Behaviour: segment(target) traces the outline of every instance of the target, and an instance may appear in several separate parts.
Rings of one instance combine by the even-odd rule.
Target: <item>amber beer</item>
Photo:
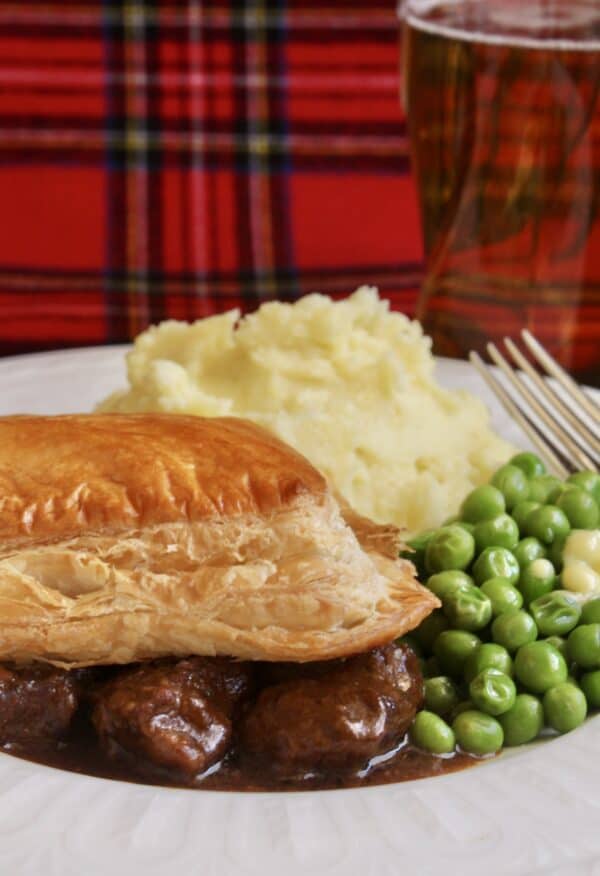
[[[437,353],[459,356],[483,347],[485,340],[517,335],[519,328],[527,327],[581,379],[600,384],[600,0],[409,0],[403,7],[404,100],[408,115],[412,153],[420,195],[426,255],[426,273],[418,313],[432,335]]]

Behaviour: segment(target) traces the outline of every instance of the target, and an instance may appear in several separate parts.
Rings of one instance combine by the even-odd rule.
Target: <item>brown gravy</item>
[[[67,771],[121,781],[171,787],[221,791],[249,791],[253,792],[326,790],[370,786],[394,783],[447,774],[480,763],[481,759],[458,753],[445,757],[430,755],[416,749],[404,740],[394,753],[375,759],[367,769],[355,774],[320,776],[307,776],[301,779],[283,781],[263,767],[259,772],[240,764],[233,754],[202,776],[186,783],[176,774],[144,764],[112,760],[103,752],[91,727],[85,722],[76,722],[68,737],[60,741],[40,743],[13,743],[2,746],[0,750],[17,757]]]

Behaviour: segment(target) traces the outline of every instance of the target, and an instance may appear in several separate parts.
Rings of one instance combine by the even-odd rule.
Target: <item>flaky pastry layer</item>
[[[351,529],[343,521],[332,499],[323,506],[301,501],[294,507],[272,514],[269,520],[250,515],[188,524],[164,524],[119,537],[91,535],[11,553],[0,559],[0,658],[21,661],[43,660],[66,666],[129,662],[162,656],[225,654],[245,659],[309,661],[355,653],[377,645],[413,628],[437,605],[436,599],[413,579],[411,563],[363,551]]]
[[[80,472],[84,463],[59,456],[54,473],[48,473],[46,489],[53,478],[54,504],[43,511],[38,499],[29,535],[14,530],[0,545],[0,659],[26,662],[41,660],[68,667],[129,662],[164,656],[225,655],[246,659],[308,661],[349,655],[382,644],[415,627],[439,602],[414,580],[412,564],[397,558],[397,531],[376,525],[340,507],[322,479],[302,457],[256,427],[228,419],[225,438],[233,442],[237,430],[238,454],[234,464],[232,449],[225,449],[232,467],[215,466],[220,453],[202,442],[204,436],[216,441],[215,422],[158,416],[158,424],[136,421],[141,435],[156,434],[155,451],[165,425],[169,454],[129,473],[122,460],[111,469],[110,456],[136,426],[123,417],[92,417],[111,421],[118,437],[104,450],[97,445],[93,490],[89,481],[80,488],[81,513],[78,519],[60,491],[71,496],[75,483],[71,468]],[[127,527],[122,506],[113,506],[119,491],[136,512]],[[26,478],[15,456],[15,480]],[[14,511],[20,499],[14,496],[4,506]],[[108,436],[108,424],[100,423],[96,430]],[[176,420],[185,421],[178,440]],[[178,505],[173,497],[186,495],[186,502]],[[154,494],[158,508],[152,508],[149,497]]]

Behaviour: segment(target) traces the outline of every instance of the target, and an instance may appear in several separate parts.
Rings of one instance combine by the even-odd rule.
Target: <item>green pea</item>
[[[565,514],[572,528],[583,529],[593,529],[597,527],[600,517],[600,508],[592,495],[583,489],[574,486],[566,489],[557,500],[557,505]]]
[[[481,586],[481,591],[490,599],[492,607],[492,616],[495,617],[507,611],[516,610],[521,608],[523,604],[523,596],[507,579],[499,577],[494,577],[484,582]]]
[[[528,478],[542,475],[546,473],[546,468],[542,460],[535,454],[531,452],[522,452],[515,455],[508,463],[521,469]]]
[[[580,471],[570,475],[567,479],[567,484],[572,484],[590,493],[594,498],[597,504],[600,506],[600,474],[596,471]]]
[[[540,503],[529,500],[525,500],[519,503],[511,510],[512,517],[521,533],[524,531],[525,526],[525,522],[530,513],[537,508],[542,507]]]
[[[507,464],[496,471],[491,480],[491,484],[501,491],[504,497],[507,510],[511,510],[515,505],[529,497],[529,482],[527,477],[519,467],[509,464]]]
[[[531,512],[528,516],[525,522],[525,533],[530,536],[537,538],[545,544],[551,544],[556,540],[564,537],[570,532],[570,524],[564,512],[558,507],[554,505],[545,505]]]
[[[567,640],[560,636],[554,635],[541,640],[544,641],[556,649],[567,662],[568,658]]]
[[[513,665],[511,656],[506,649],[494,643],[482,643],[473,654],[468,659],[465,664],[464,671],[464,680],[468,684],[480,673],[486,669],[494,668],[500,671],[507,675],[512,676],[513,672]]]
[[[411,561],[415,566],[420,579],[426,578],[425,559],[425,553],[427,545],[433,536],[436,534],[437,530],[428,530],[410,539],[407,543],[407,550],[400,551],[400,556]]]
[[[586,602],[582,607],[581,624],[587,624],[600,623],[600,597],[597,597]]]
[[[577,625],[581,616],[581,607],[576,597],[566,591],[554,591],[536,599],[530,604],[529,609],[536,623],[539,632],[542,636],[561,635],[566,635]]]
[[[538,540],[531,537],[527,537],[520,540],[516,547],[512,551],[520,567],[522,568],[537,559],[546,558],[546,547]]]
[[[416,716],[412,725],[410,733],[413,744],[424,751],[439,755],[453,753],[455,746],[455,738],[453,730],[442,718],[430,711],[422,710]]]
[[[542,694],[555,685],[566,681],[568,673],[567,665],[563,657],[556,648],[544,641],[534,641],[521,646],[518,650],[515,658],[514,667],[515,675],[518,680],[529,692]]]
[[[580,686],[586,698],[589,709],[600,709],[600,670],[595,670],[583,674],[580,679]]]
[[[459,520],[454,524],[466,530],[469,534],[474,535],[474,531],[475,525],[471,523],[464,521]]]
[[[473,575],[477,584],[480,585],[485,581],[494,577],[502,577],[508,580],[510,584],[515,584],[519,577],[519,566],[513,554],[505,548],[499,547],[489,547],[482,552],[477,559],[473,567]]]
[[[438,573],[429,577],[426,582],[426,586],[430,590],[442,601],[458,590],[463,590],[467,589],[473,585],[473,579],[465,573],[457,570],[450,570]]]
[[[473,586],[464,590],[459,590],[447,597],[443,603],[443,611],[449,621],[451,627],[461,630],[476,631],[481,629],[488,624],[492,616],[492,607],[490,599],[477,587]]]
[[[600,623],[594,623],[592,624],[587,624],[576,627],[570,634],[567,641],[568,652],[570,659],[583,669],[596,669],[600,668]]]
[[[489,485],[484,485],[476,488],[467,495],[461,507],[461,516],[466,522],[473,523],[493,518],[504,512],[506,508],[504,497],[502,493],[494,487]]]
[[[428,543],[425,553],[425,564],[428,571],[432,573],[448,570],[463,570],[467,568],[473,559],[475,551],[474,537],[463,528],[455,525],[440,528]]]
[[[415,535],[406,542],[407,545],[415,551],[424,551],[427,546],[437,531],[437,529],[426,529],[425,531]]]
[[[552,563],[557,573],[561,572],[563,565],[563,556],[565,544],[567,536],[555,540],[548,550],[548,558]]]
[[[497,716],[511,708],[515,701],[516,692],[515,684],[509,676],[495,668],[488,668],[479,673],[469,684],[469,694],[476,708],[490,715]]]
[[[462,750],[468,753],[480,756],[492,754],[501,749],[503,742],[503,732],[501,724],[493,717],[480,711],[469,710],[461,713],[454,719],[452,727],[455,735],[456,741]]]
[[[430,653],[435,640],[441,632],[448,628],[448,621],[441,610],[436,610],[426,617],[412,633],[413,637],[421,647],[424,653]]]
[[[564,481],[559,481],[559,485],[553,491],[549,500],[546,504],[556,506],[560,498],[566,489],[568,489],[568,485]]]
[[[460,630],[448,630],[441,633],[435,641],[433,651],[438,660],[443,672],[457,678],[462,676],[465,664],[470,655],[477,649],[481,643],[479,638],[471,632]]]
[[[559,496],[563,489],[563,483],[557,478],[551,475],[543,475],[532,478],[529,482],[529,500],[543,505],[553,501]]]
[[[542,730],[544,717],[542,704],[538,698],[529,694],[520,693],[516,697],[513,706],[498,718],[504,732],[504,745],[509,746],[517,746],[534,740]]]
[[[476,523],[474,530],[474,535],[476,548],[479,553],[487,547],[502,547],[511,550],[517,546],[519,539],[519,530],[514,520],[508,514],[502,514],[494,518]]]
[[[521,569],[519,578],[518,587],[523,597],[525,604],[528,605],[536,599],[549,593],[553,590],[556,584],[556,574],[553,566],[548,559],[538,558]]]
[[[561,733],[569,732],[582,724],[587,714],[587,703],[583,691],[571,682],[564,682],[553,687],[545,693],[543,703],[546,724]]]
[[[437,714],[444,716],[448,714],[458,705],[459,701],[458,689],[455,683],[447,676],[437,676],[425,680],[424,687],[424,691],[425,705],[427,709]]]
[[[511,653],[517,651],[521,646],[534,641],[537,637],[537,629],[533,616],[522,610],[501,614],[493,621],[491,630],[493,641],[507,649]]]
[[[407,541],[407,545],[415,551],[425,550],[428,543],[436,533],[438,529],[432,529],[423,532],[413,537]]]

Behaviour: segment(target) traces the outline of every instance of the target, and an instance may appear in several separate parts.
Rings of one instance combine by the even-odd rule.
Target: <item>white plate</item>
[[[389,786],[341,791],[270,794],[223,793],[155,788],[69,774],[0,755],[0,875],[13,876],[152,876],[167,874],[291,876],[406,876],[538,874],[600,874],[600,717],[567,736],[511,752],[481,766],[453,775]],[[110,391],[124,384],[123,347],[48,353],[0,360],[0,414],[24,412],[49,413],[87,411]],[[516,444],[526,443],[467,363],[440,359],[439,378],[445,385],[470,389],[486,400],[492,410],[495,428]]]

